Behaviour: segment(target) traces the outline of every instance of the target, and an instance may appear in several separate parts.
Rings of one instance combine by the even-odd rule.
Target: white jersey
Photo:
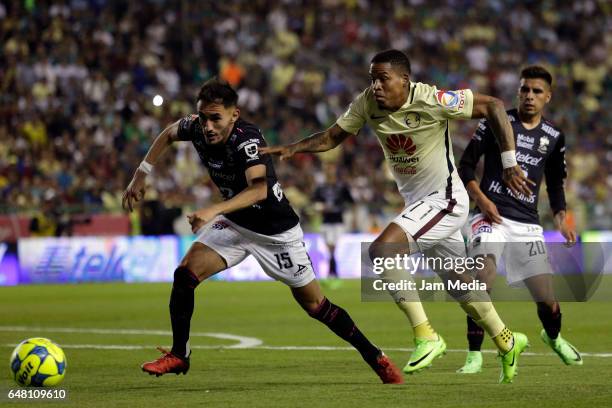
[[[473,93],[468,89],[453,91],[438,90],[436,87],[421,83],[410,83],[410,92],[404,105],[395,112],[379,109],[371,87],[362,92],[351,104],[348,109],[336,122],[346,132],[356,135],[366,122],[375,133],[383,150],[401,194],[407,203],[413,202],[441,189],[445,189],[449,199],[453,189],[464,188],[456,170],[448,126],[448,120],[461,118],[466,119],[471,118],[473,106]]]

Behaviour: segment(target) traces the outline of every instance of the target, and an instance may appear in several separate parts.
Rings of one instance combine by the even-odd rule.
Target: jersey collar
[[[415,88],[416,86],[411,80],[409,83],[409,94],[408,94],[406,102],[404,103],[400,109],[405,108],[411,105],[413,102],[415,92]]]

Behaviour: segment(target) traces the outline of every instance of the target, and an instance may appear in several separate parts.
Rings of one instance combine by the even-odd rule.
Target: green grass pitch
[[[0,405],[12,406],[105,407],[227,406],[246,407],[304,406],[311,407],[532,407],[612,407],[612,309],[609,302],[563,303],[563,334],[585,354],[583,367],[566,367],[539,339],[540,326],[532,302],[506,302],[496,304],[501,316],[511,328],[525,332],[531,340],[530,354],[521,357],[519,374],[513,385],[497,385],[499,367],[494,353],[486,353],[484,372],[474,375],[459,375],[454,372],[463,363],[465,342],[465,316],[458,306],[450,302],[425,303],[431,322],[447,341],[449,353],[425,371],[406,378],[406,385],[384,386],[355,351],[349,349],[325,327],[307,316],[293,300],[287,288],[277,282],[206,282],[197,289],[192,331],[196,333],[221,333],[261,340],[261,346],[242,349],[222,348],[237,344],[237,340],[201,335],[191,338],[193,350],[191,370],[186,376],[168,375],[158,378],[140,372],[140,363],[158,357],[155,345],[170,345],[168,310],[169,284],[97,284],[0,287],[0,351],[5,355],[0,382]],[[61,402],[9,402],[6,397],[7,390],[18,387],[9,379],[8,360],[13,346],[23,339],[36,336],[49,337],[64,347],[69,364],[63,387],[68,390],[68,400]],[[360,302],[359,281],[346,281],[341,288],[326,293],[331,300],[347,309],[362,330],[401,367],[407,359],[412,345],[412,334],[404,317],[392,303],[364,303]],[[493,350],[491,340],[485,340],[484,349]],[[307,349],[288,349],[298,345]]]

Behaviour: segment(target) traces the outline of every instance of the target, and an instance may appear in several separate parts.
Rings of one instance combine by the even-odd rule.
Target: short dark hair
[[[411,73],[411,68],[410,61],[408,57],[404,52],[394,49],[390,49],[379,52],[371,59],[371,64],[378,63],[389,63],[393,66],[398,66],[400,67],[409,74]]]
[[[552,76],[548,70],[541,66],[537,65],[532,65],[526,67],[522,69],[520,76],[521,79],[542,79],[548,83],[552,88]]]
[[[196,101],[197,102],[201,101],[206,104],[213,103],[220,103],[226,108],[237,106],[238,96],[236,92],[229,83],[216,77],[213,77],[205,82],[200,89]]]

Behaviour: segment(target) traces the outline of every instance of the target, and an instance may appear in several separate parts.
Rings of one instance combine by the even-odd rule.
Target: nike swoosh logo
[[[568,346],[573,350],[577,357],[577,358],[574,359],[574,361],[581,361],[582,359],[578,351],[571,345]]]
[[[430,355],[433,351],[432,349],[431,351],[418,360],[414,362],[409,364],[412,367],[417,365],[418,364]]]
[[[513,352],[513,357],[512,361],[509,366],[512,367],[514,366],[515,362],[515,358],[516,354],[514,353]]]
[[[372,115],[369,117],[373,120],[378,120],[386,118],[386,116],[378,116]]]

